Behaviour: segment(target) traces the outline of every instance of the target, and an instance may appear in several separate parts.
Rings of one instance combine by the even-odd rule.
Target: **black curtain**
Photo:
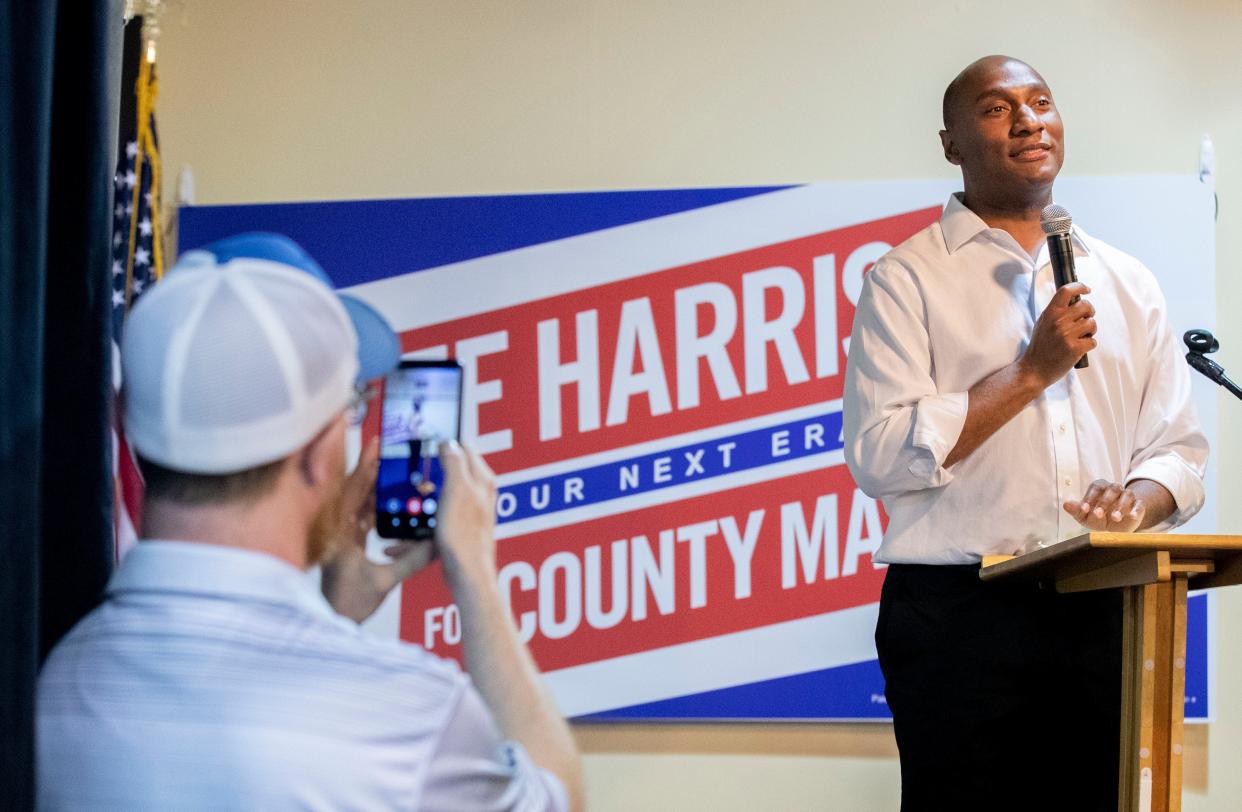
[[[38,665],[56,640],[100,599],[112,562],[110,259],[112,175],[115,164],[123,5],[120,0],[14,0],[0,11],[0,718],[0,805],[17,810],[34,806],[34,695]]]

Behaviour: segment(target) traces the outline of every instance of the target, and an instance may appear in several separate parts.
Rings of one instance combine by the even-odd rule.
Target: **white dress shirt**
[[[1169,489],[1177,511],[1155,531],[1183,524],[1201,508],[1208,447],[1192,404],[1189,374],[1166,316],[1164,298],[1151,272],[1135,259],[1075,228],[1072,235],[1078,278],[1091,288],[1088,298],[1097,310],[1099,348],[1089,354],[1089,368],[1070,371],[968,456],[947,468],[942,464],[958,440],[966,418],[970,387],[1019,358],[1028,346],[1035,322],[1056,292],[1046,245],[1035,262],[1006,231],[989,227],[953,195],[940,220],[883,256],[865,279],[856,312],[847,365],[844,399],[845,457],[850,470],[864,493],[883,500],[890,521],[876,559],[886,563],[963,564],[979,562],[983,555],[1023,553],[1086,532],[1062,508],[1063,501],[1081,499],[1092,481],[1102,479],[1120,483],[1149,478]]]
[[[196,543],[144,541],[129,553],[109,583],[107,599],[56,646],[40,676],[37,705],[38,790],[40,809],[175,810],[564,810],[565,790],[555,777],[532,764],[518,745],[504,741],[471,681],[455,665],[408,644],[372,638],[332,611],[308,575],[275,558],[256,552]]]

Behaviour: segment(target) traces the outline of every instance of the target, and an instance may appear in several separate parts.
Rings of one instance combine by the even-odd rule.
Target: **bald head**
[[[1043,79],[1033,67],[1021,60],[1003,55],[989,55],[976,60],[962,70],[949,84],[945,90],[942,103],[942,116],[945,129],[950,129],[963,104],[972,103],[982,88],[982,83],[998,69],[1008,64],[1022,66],[1043,83]]]

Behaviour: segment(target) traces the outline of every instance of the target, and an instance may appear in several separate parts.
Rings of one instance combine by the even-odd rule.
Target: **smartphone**
[[[439,508],[443,497],[444,475],[438,452],[441,441],[459,440],[462,390],[462,367],[454,361],[406,361],[384,379],[380,402],[380,458],[376,489],[376,528],[379,536],[391,539],[424,540],[434,537]]]

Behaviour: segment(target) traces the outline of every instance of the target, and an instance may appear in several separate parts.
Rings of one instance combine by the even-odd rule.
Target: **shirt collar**
[[[952,254],[967,243],[991,229],[977,214],[965,206],[962,201],[963,192],[952,193],[946,204],[940,221],[942,233],[948,253]],[[1076,253],[1089,256],[1090,252],[1087,240],[1087,234],[1076,224],[1071,227],[1071,236]]]
[[[313,576],[271,555],[251,550],[199,542],[144,540],[129,551],[109,581],[107,591],[110,596],[138,593],[157,593],[204,596],[243,602],[253,602],[293,606],[316,614],[337,617],[313,581]]]

